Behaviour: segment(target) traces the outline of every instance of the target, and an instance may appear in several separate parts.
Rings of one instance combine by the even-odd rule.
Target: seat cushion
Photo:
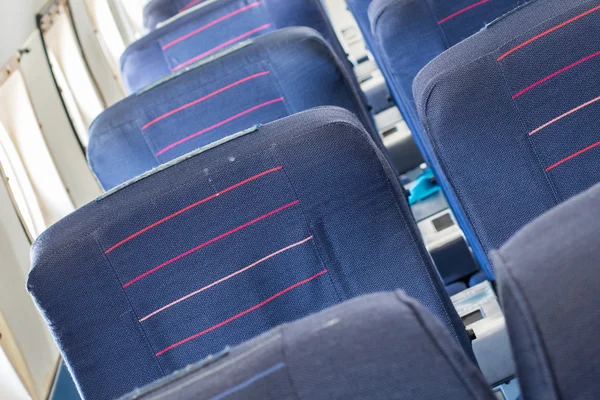
[[[354,115],[340,108],[316,108],[236,134],[168,163],[107,193],[57,223],[38,238],[33,247],[28,289],[40,308],[83,395],[88,399],[112,399],[232,345],[237,345],[279,325],[313,313],[340,302],[364,294],[401,288],[431,310],[470,357],[470,342],[420,236],[403,191],[388,163]]]
[[[595,399],[600,397],[600,384],[597,378],[600,373],[600,318],[599,301],[600,273],[598,269],[600,226],[598,222],[600,215],[600,184],[553,209],[522,229],[492,256],[498,275],[499,290],[524,399]]]
[[[175,396],[180,400],[203,399],[312,399],[316,400],[343,399],[387,400],[391,399],[450,400],[490,400],[494,398],[478,370],[455,345],[443,328],[424,307],[401,292],[368,295],[349,301],[300,320],[277,328],[238,347],[220,353],[202,363],[187,368],[126,396],[122,400],[145,399],[169,399]]]
[[[174,72],[181,71],[201,60],[224,51],[247,40],[278,29],[297,26],[312,28],[319,32],[332,47],[340,59],[346,59],[345,54],[328,20],[320,0],[220,0],[218,1],[206,1],[171,20],[166,24],[144,36],[129,46],[121,57],[121,76],[128,92],[133,93]]]
[[[347,75],[328,45],[316,31],[308,28],[287,28],[261,36],[232,52],[215,58],[186,72],[171,77],[114,105],[98,117],[90,127],[89,162],[103,188],[110,189],[155,167],[239,131],[317,106],[333,105],[345,108],[356,114],[383,150],[383,145],[360,96],[360,91],[353,77]]]
[[[491,279],[494,275],[487,254],[500,246],[522,227],[552,207],[590,187],[600,180],[599,151],[596,119],[599,86],[595,78],[600,70],[597,53],[600,24],[600,2],[587,0],[546,0],[531,3],[497,21],[444,53],[422,70],[415,80],[414,90],[419,111],[425,130],[423,138],[431,154],[436,155],[433,168],[477,257]]]

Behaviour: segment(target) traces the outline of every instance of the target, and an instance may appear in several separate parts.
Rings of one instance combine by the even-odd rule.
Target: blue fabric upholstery
[[[371,400],[415,399],[422,400],[490,400],[494,398],[479,371],[455,345],[439,323],[421,305],[400,292],[391,292],[364,296],[333,307],[304,319],[279,327],[253,340],[173,375],[133,393],[121,400],[179,399],[183,400],[226,399],[295,400],[299,399],[326,400],[336,399]]]
[[[340,108],[324,107],[306,111],[239,134],[185,156],[140,177],[86,205],[47,230],[34,242],[28,288],[41,310],[82,393],[89,399],[107,399],[116,397],[221,350],[225,345],[236,345],[274,327],[363,294],[401,288],[432,311],[469,356],[473,356],[465,328],[454,309],[424,245],[402,189],[385,158],[353,114]]]
[[[492,256],[498,275],[499,290],[524,399],[535,400],[557,400],[561,399],[588,400],[600,398],[600,313],[599,302],[600,272],[598,268],[600,227],[600,184],[553,209],[522,229]]]
[[[261,36],[238,50],[215,59],[142,92],[131,96],[104,112],[91,126],[88,159],[103,188],[109,189],[150,169],[224,137],[257,124],[271,121],[316,106],[332,105],[345,108],[356,114],[383,150],[383,145],[360,95],[360,91],[354,78],[347,75],[321,36],[310,28],[287,28]]]
[[[392,94],[413,134],[416,143],[428,164],[432,164],[432,157],[427,146],[422,143],[422,127],[418,117],[412,92],[413,81],[418,72],[430,61],[447,49],[480,30],[488,23],[524,2],[524,0],[495,0],[491,1],[463,0],[429,0],[425,1],[403,0],[374,0],[369,7],[368,13],[372,35],[371,44],[383,74],[388,82]],[[365,1],[350,0],[362,4],[357,9],[364,11]]]
[[[320,0],[224,0],[212,1],[204,1],[200,6],[180,15],[175,19],[130,45],[121,57],[121,76],[129,93],[134,92],[174,72],[181,71],[201,60],[222,51],[247,39],[286,27],[301,26],[313,28],[321,34],[332,47],[334,51],[345,63],[345,68],[350,69],[344,52],[329,22]]]
[[[596,77],[600,70],[598,51],[600,27],[600,1],[578,0],[571,1],[546,0],[531,3],[495,22],[482,31],[450,49],[424,68],[415,80],[414,89],[419,112],[425,128],[422,138],[430,153],[435,154],[434,170],[477,257],[492,279],[494,274],[487,257],[490,250],[498,248],[521,227],[557,204],[586,189],[600,180],[597,125],[600,85]]]

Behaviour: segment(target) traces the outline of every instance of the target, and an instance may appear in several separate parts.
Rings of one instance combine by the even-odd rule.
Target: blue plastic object
[[[435,194],[441,190],[435,179],[434,175],[430,169],[426,169],[417,179],[415,185],[410,189],[409,204],[412,205],[429,197]]]

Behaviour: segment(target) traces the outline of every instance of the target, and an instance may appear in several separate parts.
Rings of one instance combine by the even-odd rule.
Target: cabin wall
[[[0,0],[0,8],[2,11],[0,14],[0,39],[0,65],[5,64],[17,51],[36,28],[35,16],[42,7],[46,4],[47,0],[20,0],[16,1],[8,0]]]

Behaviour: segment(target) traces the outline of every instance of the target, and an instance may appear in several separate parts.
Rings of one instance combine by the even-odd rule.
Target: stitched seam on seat
[[[99,242],[96,233],[91,237],[93,237],[94,241],[100,250],[102,256],[112,272],[113,273],[118,284],[122,287],[122,283],[112,264],[110,260],[104,253],[104,249]],[[155,354],[155,349],[154,349],[147,333],[142,325],[137,321],[138,328],[146,341],[147,346],[151,349],[151,354]],[[120,288],[127,300],[129,307],[135,318],[135,320],[140,320],[127,293],[124,289]],[[160,362],[156,356],[153,357],[157,365],[163,376],[167,376],[160,363]]]
[[[560,400],[560,392],[558,389],[556,375],[549,360],[548,353],[537,321],[525,294],[526,292],[521,288],[519,283],[514,277],[509,266],[511,264],[509,259],[505,258],[501,251],[497,251],[496,254],[503,265],[502,268],[505,274],[505,280],[514,290],[512,291],[516,305],[525,317],[523,321],[518,322],[528,325],[528,331],[532,333],[529,336],[533,343],[533,350],[537,356],[535,360],[538,365],[537,369],[543,374],[547,384],[551,386],[554,398],[545,400]]]
[[[329,271],[328,267],[324,261],[318,243],[317,236],[312,230],[302,203],[301,203],[299,208],[303,218],[305,228],[309,234],[313,238],[312,242],[313,250],[317,257],[322,267]],[[332,276],[331,271],[327,274],[330,280],[332,286],[339,301],[345,300],[349,297],[340,295],[340,290],[337,285]],[[282,171],[291,189],[294,194],[295,198],[300,199],[300,197],[291,178],[284,167]],[[276,149],[275,143],[270,149],[273,157],[279,165],[285,165],[278,156]]]
[[[431,0],[426,0],[427,6],[429,10],[430,14],[437,26],[441,35],[445,48],[448,49],[450,46],[450,42],[448,38],[444,28],[441,24],[437,23],[439,21],[439,17],[436,14],[432,3]]]
[[[153,167],[159,166],[162,164],[158,158],[157,157],[155,153],[156,152],[146,136],[145,137],[144,132],[142,129],[140,125],[139,119],[136,118],[135,124],[138,129],[138,134],[142,137],[148,148],[148,149],[152,155],[157,164]],[[136,99],[136,104],[137,102],[137,97]]]
[[[542,170],[550,189],[554,196],[555,204],[556,205],[560,204],[561,200],[557,187],[555,186],[544,165],[532,141],[526,124],[521,111],[516,101],[511,96],[507,77],[504,70],[498,61],[492,63],[500,73],[503,83],[504,94],[509,98],[511,103],[517,114],[519,121],[523,128],[524,132],[526,132],[527,140],[528,145],[538,164],[538,167]]]
[[[477,2],[463,8],[457,11],[438,21],[438,25],[440,25],[472,9],[490,2],[492,0],[481,0]]]
[[[472,386],[466,378],[463,373],[455,363],[452,357],[445,351],[444,347],[440,345],[436,336],[429,329],[422,319],[422,317],[411,302],[404,300],[396,290],[395,294],[398,301],[408,307],[421,328],[425,333],[438,352],[444,359],[454,373],[456,379],[463,384],[464,388],[469,392],[474,400],[481,400],[481,398],[477,396]]]
[[[284,100],[287,96],[287,94],[282,88],[278,74],[277,68],[273,68],[273,64],[271,61],[271,49],[268,47],[263,47],[267,53],[267,57],[264,61],[267,65],[272,74],[275,88],[280,95]],[[293,114],[293,113],[288,104],[288,102],[284,101],[283,102],[286,112],[288,116]]]

